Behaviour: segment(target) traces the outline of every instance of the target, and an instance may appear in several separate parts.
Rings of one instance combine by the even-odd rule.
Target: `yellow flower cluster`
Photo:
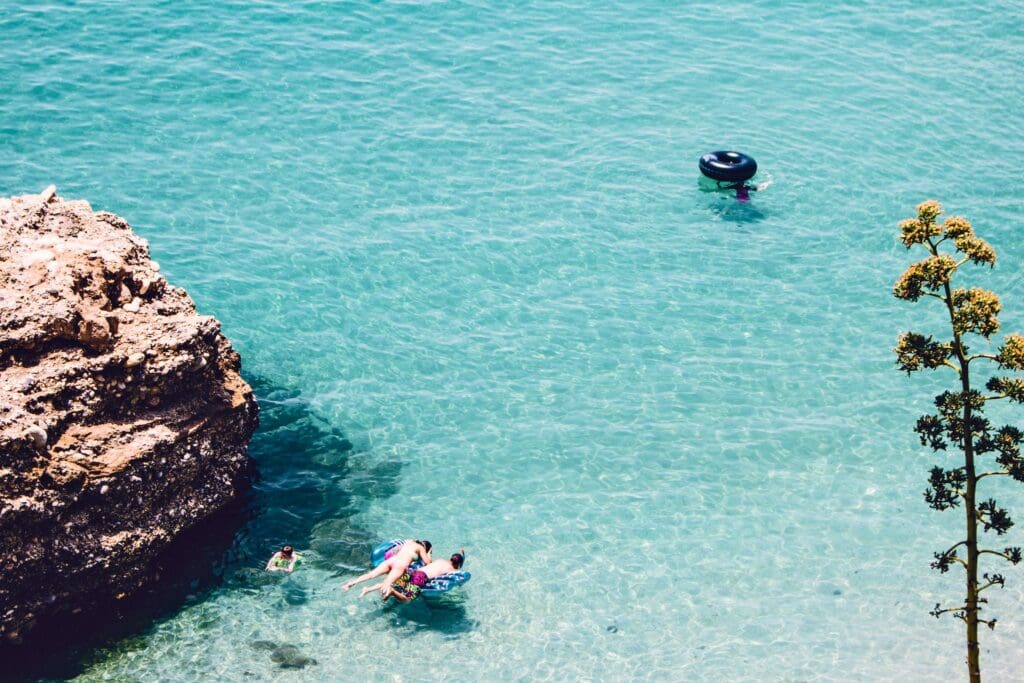
[[[987,338],[997,331],[1000,325],[997,317],[1001,309],[1001,304],[997,295],[990,291],[979,288],[972,288],[968,290],[956,289],[952,293],[954,316],[953,323],[955,331],[959,334],[970,332],[976,333]]]
[[[974,235],[973,227],[966,218],[959,216],[954,216],[946,219],[943,224],[943,233],[948,237],[954,239],[966,235]]]
[[[908,267],[895,285],[893,292],[896,297],[911,301],[917,301],[923,293],[925,288],[933,292],[949,282],[952,273],[957,267],[955,259],[947,254],[936,256],[931,256]]]
[[[1001,367],[1016,370],[1024,370],[1024,336],[1014,333],[1006,336],[1003,346],[999,350],[997,357],[997,361]]]
[[[937,218],[943,211],[941,204],[935,200],[926,200],[916,207],[919,219],[924,223],[934,223]]]
[[[913,245],[925,242],[928,238],[941,235],[944,231],[936,223],[936,219],[942,212],[941,204],[934,200],[929,200],[917,205],[917,217],[904,220],[899,223],[901,231],[901,240],[908,249]]]
[[[933,221],[929,223],[924,222],[917,218],[904,219],[898,224],[901,229],[901,239],[903,243],[908,249],[915,244],[923,243],[929,237],[941,235],[941,228]]]
[[[979,264],[986,263],[993,267],[996,259],[996,254],[993,248],[985,241],[973,235],[964,235],[956,238],[955,243],[957,250],[965,254],[973,262]]]
[[[1019,402],[1024,402],[1024,380],[1018,378],[1000,377],[993,377],[986,383],[986,388],[1000,396],[1006,397],[1012,401]]]
[[[902,334],[898,339],[897,346],[893,349],[898,356],[897,363],[899,369],[908,373],[927,368],[932,369],[942,366],[952,354],[952,345],[945,342],[935,342],[932,338],[916,333],[908,332]]]

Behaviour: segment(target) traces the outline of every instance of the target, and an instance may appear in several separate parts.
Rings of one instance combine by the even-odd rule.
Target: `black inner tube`
[[[713,151],[702,156],[699,163],[699,167],[703,175],[715,180],[724,181],[741,182],[747,180],[755,175],[757,168],[756,161],[748,155],[733,151]]]

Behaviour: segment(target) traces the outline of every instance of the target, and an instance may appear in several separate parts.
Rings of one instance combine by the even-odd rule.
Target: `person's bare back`
[[[435,560],[426,565],[419,568],[419,570],[427,574],[428,578],[432,579],[444,574],[453,573],[460,569],[464,561],[464,549],[462,552],[453,554],[450,559],[443,559]]]
[[[418,541],[407,542],[401,545],[395,553],[389,560],[392,568],[399,567],[403,570],[409,566],[419,555],[422,558],[426,552]]]

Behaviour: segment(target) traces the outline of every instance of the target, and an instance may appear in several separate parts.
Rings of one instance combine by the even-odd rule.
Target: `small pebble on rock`
[[[27,433],[33,440],[35,446],[40,448],[46,445],[48,438],[46,430],[38,425],[34,425],[28,428]]]

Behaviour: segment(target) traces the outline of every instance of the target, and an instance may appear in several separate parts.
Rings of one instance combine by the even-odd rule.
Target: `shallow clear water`
[[[898,303],[888,292],[909,258],[895,239],[895,223],[928,196],[969,217],[1000,253],[999,267],[976,278],[1004,296],[1006,329],[1024,329],[1024,247],[1019,238],[1023,39],[1020,3],[714,3],[268,2],[257,3],[89,2],[6,7],[0,22],[0,193],[20,195],[56,182],[60,193],[120,213],[147,239],[167,276],[221,321],[262,401],[264,426],[251,447],[262,471],[244,524],[216,571],[224,577],[135,634],[81,654],[81,680],[425,680],[439,676],[471,680],[938,680],[962,675],[962,629],[952,620],[934,621],[928,609],[959,594],[961,581],[928,570],[931,552],[956,538],[960,517],[929,512],[920,497],[930,463],[910,429],[940,384],[896,373],[890,349],[899,330],[936,322],[925,306]],[[339,590],[343,577],[359,570],[376,538],[428,537],[443,554],[465,545],[473,581],[445,602],[387,609]],[[1024,645],[1023,575],[1010,569],[1008,588],[992,598],[1000,626],[983,637],[983,668],[995,681],[1014,678]],[[774,185],[747,205],[698,189],[696,159],[722,146],[750,152]],[[284,541],[310,555],[300,573],[265,584],[253,569]],[[293,644],[318,663],[301,671],[283,669],[257,641]],[[1005,486],[998,496],[1024,514],[1023,492]]]

